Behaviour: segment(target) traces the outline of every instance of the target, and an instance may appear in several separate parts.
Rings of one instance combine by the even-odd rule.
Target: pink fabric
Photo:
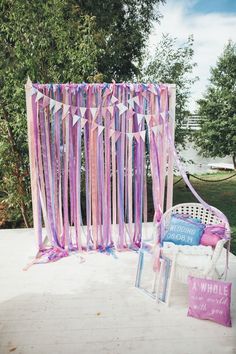
[[[231,328],[230,306],[231,298],[231,283],[215,280],[203,279],[189,276],[188,282],[189,290],[189,305],[188,316],[194,317],[200,319],[207,319],[218,323]]]
[[[225,227],[222,225],[207,225],[205,229],[203,234],[201,238],[200,244],[207,246],[210,246],[215,247],[217,243],[220,239],[224,238],[225,234]]]
[[[204,232],[204,233],[201,238],[200,244],[206,246],[210,246],[215,247],[218,242],[221,238],[220,236],[216,235],[215,235],[211,233]]]

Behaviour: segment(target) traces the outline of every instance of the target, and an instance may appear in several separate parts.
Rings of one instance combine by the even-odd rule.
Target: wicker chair
[[[168,251],[164,255],[172,259],[172,268],[170,278],[168,296],[167,303],[169,303],[171,290],[173,279],[174,279],[183,283],[187,283],[188,274],[194,276],[215,279],[220,278],[220,275],[216,267],[225,244],[228,240],[220,239],[210,255],[200,255],[196,254],[192,255],[187,255],[181,252],[177,252],[176,254],[168,255]],[[172,213],[173,214],[186,214],[201,219],[202,223],[207,224],[224,224],[225,228],[230,236],[230,228],[228,223],[226,224],[211,211],[205,208],[202,204],[196,203],[185,203],[183,204],[179,204],[167,210],[163,215],[164,233],[168,229]],[[212,207],[212,209],[217,211],[217,209]]]

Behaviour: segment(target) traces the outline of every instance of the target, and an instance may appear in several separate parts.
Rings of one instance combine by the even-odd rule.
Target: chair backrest
[[[202,204],[198,203],[182,203],[184,204],[179,204],[174,206],[166,211],[163,215],[163,218],[165,229],[168,228],[170,220],[171,215],[176,213],[181,214],[187,214],[193,217],[199,218],[204,224],[224,224],[224,221],[216,216],[213,212],[205,208]],[[224,225],[227,231],[230,232],[230,228],[228,222],[227,225]],[[212,207],[212,209],[218,211],[218,209],[214,207]]]

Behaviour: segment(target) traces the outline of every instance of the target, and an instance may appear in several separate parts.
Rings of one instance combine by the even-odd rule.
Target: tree
[[[49,82],[90,81],[96,81],[99,76],[97,69],[97,58],[99,51],[95,43],[94,19],[88,16],[82,16],[80,10],[75,1],[63,0],[50,0],[46,1],[36,0],[32,1],[16,0],[2,0],[0,4],[0,91],[0,132],[1,136],[0,147],[0,195],[1,201],[8,210],[8,217],[14,226],[23,219],[25,225],[29,227],[32,217],[30,192],[26,118],[24,85],[28,74],[33,81]]]
[[[200,123],[201,125],[201,129],[196,136],[196,144],[200,147],[200,151],[203,156],[212,157],[224,157],[231,154],[233,160],[234,168],[236,168],[236,44],[230,41],[229,41],[224,50],[222,55],[219,57],[215,67],[211,69],[210,83],[203,98],[198,101],[199,107],[199,114],[202,118]]]
[[[138,64],[142,56],[144,47],[147,42],[148,36],[152,27],[152,21],[159,19],[160,15],[158,11],[158,4],[166,2],[163,0],[95,0],[79,0],[78,3],[83,13],[87,14],[91,16],[95,16],[96,28],[97,33],[96,40],[97,45],[101,50],[98,59],[98,71],[103,74],[103,79],[109,83],[113,79],[117,81],[125,81],[130,80],[139,73]]]
[[[184,146],[187,135],[185,130],[182,129],[183,122],[189,116],[188,103],[192,85],[198,78],[192,76],[193,69],[196,65],[193,61],[193,37],[189,37],[187,41],[181,46],[177,47],[177,39],[172,37],[168,34],[163,34],[161,41],[157,45],[154,55],[146,54],[146,61],[143,66],[142,75],[144,81],[150,81],[176,84],[176,126],[175,137],[176,143]]]
[[[138,72],[137,64],[141,57],[146,38],[151,29],[151,21],[160,18],[156,5],[165,0],[111,0],[105,1],[79,0],[1,0],[0,5],[0,131],[1,136],[0,147],[0,200],[7,211],[11,226],[17,226],[23,219],[26,226],[30,226],[32,217],[30,192],[26,118],[24,85],[29,74],[32,81],[47,82],[93,82],[132,79],[133,74]]]

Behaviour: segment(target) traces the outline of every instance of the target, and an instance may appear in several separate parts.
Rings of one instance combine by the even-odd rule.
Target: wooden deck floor
[[[231,254],[229,280],[233,281],[232,312],[233,328],[227,328],[209,321],[202,321],[187,317],[187,288],[181,285],[175,286],[175,292],[170,309],[162,304],[157,305],[153,300],[134,287],[137,259],[137,254],[132,252],[117,253],[117,259],[102,254],[94,253],[84,255],[85,262],[81,263],[80,257],[70,256],[55,263],[44,265],[35,265],[25,272],[21,270],[35,254],[34,234],[32,230],[0,230],[0,354],[13,352],[20,354],[126,354],[147,354],[152,353],[165,354],[236,353],[236,258]]]

